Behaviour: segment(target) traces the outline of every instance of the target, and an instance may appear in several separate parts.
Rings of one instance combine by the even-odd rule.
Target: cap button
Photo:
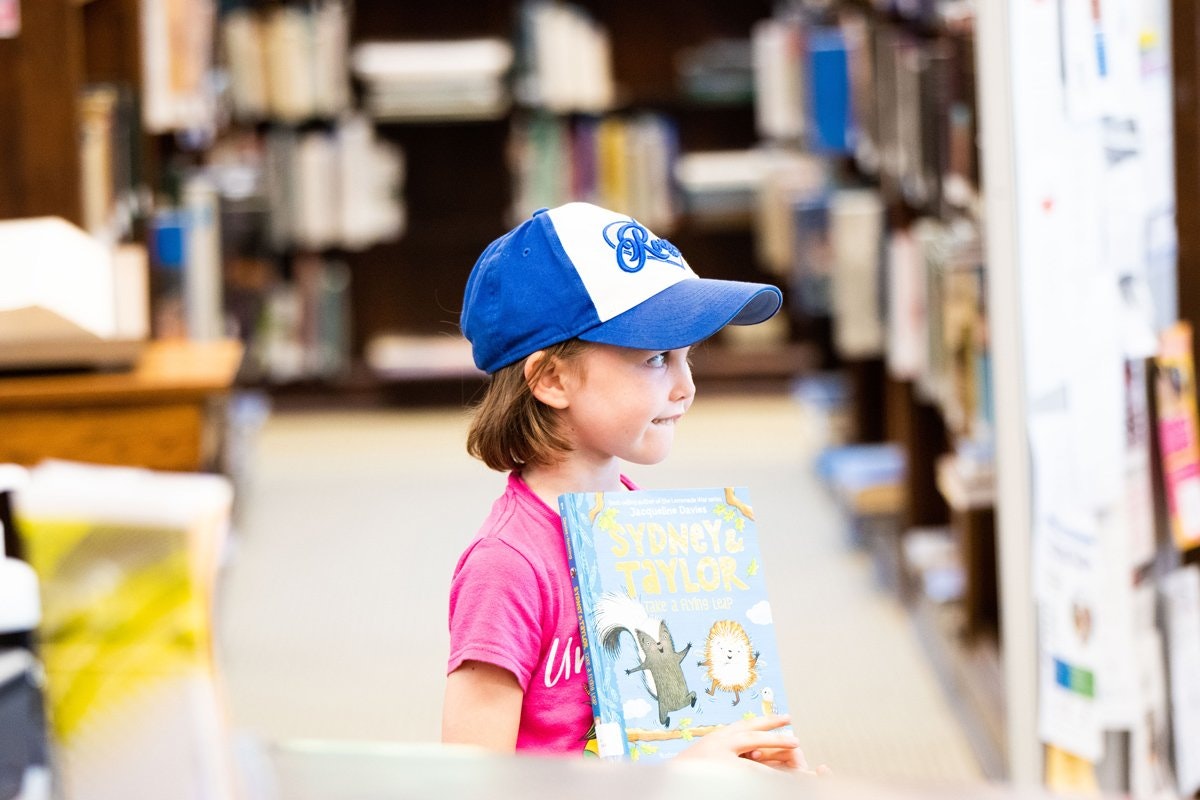
[[[536,217],[537,216],[549,210],[548,207],[541,207],[533,212],[532,216]]]

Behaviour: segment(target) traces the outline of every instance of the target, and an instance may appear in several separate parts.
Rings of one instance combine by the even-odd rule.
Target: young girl
[[[560,493],[637,488],[620,470],[620,461],[652,465],[668,456],[677,424],[691,406],[695,391],[688,360],[689,347],[729,324],[755,324],[770,318],[782,304],[779,290],[768,285],[699,279],[675,247],[629,217],[582,202],[537,212],[484,250],[468,279],[461,322],[478,367],[493,376],[468,434],[468,451],[494,469],[509,472],[507,487],[458,563],[449,596],[451,645],[443,718],[443,741],[475,744],[501,751],[582,754],[592,719],[557,497]],[[772,732],[789,721],[786,716],[769,716],[728,726],[699,740],[680,757],[744,757],[785,768],[805,768],[794,736]]]

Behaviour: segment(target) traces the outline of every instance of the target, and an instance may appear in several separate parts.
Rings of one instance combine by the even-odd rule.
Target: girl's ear
[[[560,360],[550,356],[542,349],[528,356],[523,367],[525,380],[535,398],[551,408],[564,409],[569,405],[566,388],[563,381],[564,373],[563,364]]]

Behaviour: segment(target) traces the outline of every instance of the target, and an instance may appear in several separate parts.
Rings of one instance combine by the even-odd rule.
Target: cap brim
[[[775,314],[782,305],[782,294],[776,287],[765,284],[700,278],[680,281],[625,312],[580,334],[578,338],[586,341],[647,350],[671,350],[692,345],[711,336],[728,324],[747,325],[763,322]]]

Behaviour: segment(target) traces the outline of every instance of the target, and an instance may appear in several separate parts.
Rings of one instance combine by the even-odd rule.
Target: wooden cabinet
[[[239,343],[228,341],[205,344],[159,342],[149,343],[133,370],[124,371],[0,377],[0,462],[31,466],[47,458],[180,471],[198,471],[212,467],[220,445],[222,421],[221,404],[232,385],[243,352]]]

